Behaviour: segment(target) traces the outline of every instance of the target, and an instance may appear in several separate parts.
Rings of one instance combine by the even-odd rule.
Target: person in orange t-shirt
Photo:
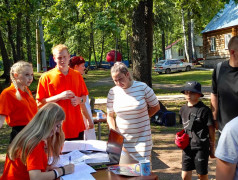
[[[84,81],[80,73],[72,69],[68,66],[70,58],[70,54],[69,54],[67,46],[63,45],[64,44],[60,44],[52,48],[53,56],[54,60],[56,63],[56,67],[53,69],[47,72],[42,75],[39,81],[36,98],[37,100],[37,104],[39,107],[43,105],[48,102],[55,102],[59,104],[64,110],[66,114],[66,119],[63,124],[63,130],[65,134],[66,140],[83,140],[85,127],[81,112],[80,106],[85,106],[85,98],[87,94],[88,96],[88,91]],[[89,117],[89,115],[85,108],[86,107],[82,108],[82,113],[86,116],[84,117]],[[93,128],[93,125],[89,126]]]
[[[93,126],[94,122],[93,119],[90,105],[89,101],[89,97],[87,95],[86,97],[85,104],[86,110],[89,113],[90,117],[91,118],[85,118],[87,117],[83,116],[84,124],[85,122],[86,130],[84,132],[84,140],[96,140],[96,138],[95,129],[90,127],[89,128],[89,124],[92,124]],[[85,61],[83,57],[81,56],[75,56],[71,58],[69,64],[70,68],[71,68],[78,71],[83,76],[85,69]],[[89,122],[90,120],[91,122],[91,123]]]
[[[18,133],[27,125],[37,112],[37,105],[28,87],[32,83],[33,79],[33,71],[32,64],[24,61],[19,61],[12,65],[10,72],[10,76],[12,83],[8,88],[4,89],[0,96],[0,128],[1,128],[5,120],[10,127],[12,127],[12,131],[10,135],[10,143]]]
[[[62,123],[65,118],[65,114],[62,108],[58,104],[54,103],[49,103],[41,108],[29,124],[17,135],[9,146],[6,157],[3,174],[0,178],[0,180],[27,180],[38,179],[51,180],[56,179],[66,174],[74,173],[74,164],[70,164],[57,168],[53,166],[59,158],[60,153],[64,143],[64,134],[62,130]],[[49,161],[48,160],[50,156],[52,159],[52,163],[48,165]]]

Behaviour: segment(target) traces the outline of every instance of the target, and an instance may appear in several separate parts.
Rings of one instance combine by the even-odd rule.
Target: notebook
[[[109,162],[93,163],[88,163],[88,165],[89,165],[95,169],[100,169],[107,168],[108,165],[114,165],[119,164],[122,150],[124,139],[124,138],[121,134],[114,130],[110,129],[109,136],[107,144],[106,153],[108,154],[109,158]],[[96,152],[95,152],[93,153],[98,153]]]

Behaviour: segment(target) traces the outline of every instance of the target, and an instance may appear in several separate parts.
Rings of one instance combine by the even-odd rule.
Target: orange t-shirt
[[[88,95],[88,91],[85,83],[80,73],[70,68],[67,75],[62,74],[57,68],[55,68],[47,72],[42,75],[39,81],[37,92],[36,99],[40,101],[44,98],[48,98],[59,94],[67,90],[71,90],[75,95],[79,97],[84,95]],[[77,138],[80,132],[84,131],[85,127],[81,112],[80,106],[78,104],[76,107],[72,106],[70,98],[65,100],[60,100],[56,102],[64,109],[66,116],[66,118],[64,122],[62,127],[66,138]]]
[[[22,97],[21,101],[16,98],[16,90],[13,84],[11,84],[11,86],[3,90],[0,96],[0,114],[6,116],[6,121],[8,125],[12,127],[17,126],[24,126],[28,124],[37,112],[37,106],[36,102],[31,93],[29,89],[27,88],[28,93],[20,90],[19,91]]]
[[[26,165],[24,165],[20,159],[21,158],[18,158],[13,161],[8,158],[8,156],[6,156],[6,160],[5,162],[3,174],[0,179],[1,180],[30,180],[29,173],[28,171],[33,170],[41,170],[43,173],[46,170],[48,161],[47,156],[44,150],[44,143],[42,140],[33,150],[31,154],[29,154],[26,161]]]

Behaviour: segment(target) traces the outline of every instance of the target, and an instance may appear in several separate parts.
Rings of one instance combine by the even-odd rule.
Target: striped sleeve
[[[153,90],[154,89],[152,89],[148,86],[146,85],[144,92],[145,90],[145,98],[147,103],[150,107],[154,107],[158,105],[159,103],[159,102]]]
[[[114,94],[114,93],[113,89],[110,89],[107,97],[107,113],[111,113],[114,112],[113,108]]]

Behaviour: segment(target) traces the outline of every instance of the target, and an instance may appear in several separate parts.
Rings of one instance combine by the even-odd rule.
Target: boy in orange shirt
[[[42,75],[39,81],[36,98],[37,104],[39,107],[49,102],[55,102],[59,104],[64,110],[66,114],[66,118],[63,124],[63,129],[65,136],[67,140],[83,140],[84,133],[85,127],[81,112],[80,106],[83,106],[82,111],[85,117],[90,118],[90,117],[87,111],[85,111],[85,98],[80,97],[88,95],[88,91],[84,81],[80,73],[72,69],[68,66],[70,58],[70,54],[69,54],[67,46],[63,45],[64,44],[60,44],[52,48],[53,56],[54,60],[56,63],[56,67],[53,69],[47,72]],[[94,125],[91,123],[89,127],[92,129]]]

